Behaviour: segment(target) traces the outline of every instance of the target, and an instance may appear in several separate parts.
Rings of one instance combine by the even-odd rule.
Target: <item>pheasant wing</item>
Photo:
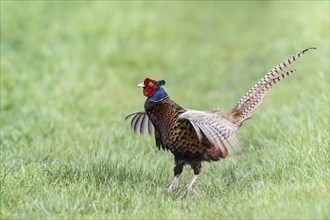
[[[219,113],[206,112],[193,110],[187,110],[187,111],[179,115],[179,119],[184,119],[189,120],[194,128],[200,141],[203,137],[203,135],[215,146],[219,148],[223,152],[227,152],[230,154],[236,153],[240,150],[239,143],[236,136],[238,129],[238,125],[232,122],[223,115]]]
[[[145,135],[148,131],[149,135],[155,135],[155,129],[153,125],[149,119],[147,113],[144,111],[139,112],[133,113],[125,117],[125,120],[130,120],[131,122],[131,126],[133,129],[135,133],[140,133],[144,135],[144,133]]]

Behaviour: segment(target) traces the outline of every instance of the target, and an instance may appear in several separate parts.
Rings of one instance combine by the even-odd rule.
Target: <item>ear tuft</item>
[[[158,85],[163,86],[161,85],[165,85],[165,80],[161,80],[157,81],[158,83]]]

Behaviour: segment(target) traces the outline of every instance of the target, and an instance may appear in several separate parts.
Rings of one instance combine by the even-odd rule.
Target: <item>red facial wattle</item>
[[[155,91],[158,84],[157,82],[149,78],[146,78],[144,81],[145,89],[144,87],[143,94],[148,97],[153,95]]]
[[[156,89],[156,87],[154,87],[148,86],[144,88],[143,93],[144,95],[148,97],[153,95]]]

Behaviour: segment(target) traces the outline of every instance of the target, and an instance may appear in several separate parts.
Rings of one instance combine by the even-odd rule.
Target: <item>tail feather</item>
[[[242,97],[229,114],[239,123],[241,123],[249,118],[254,113],[261,103],[264,97],[271,88],[279,82],[285,78],[293,74],[297,70],[291,70],[285,71],[286,68],[310,49],[317,49],[315,48],[309,48],[299,52],[285,60],[274,68],[269,72],[262,78]]]

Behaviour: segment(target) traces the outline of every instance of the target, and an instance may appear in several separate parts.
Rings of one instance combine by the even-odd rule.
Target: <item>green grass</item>
[[[1,218],[76,218],[132,218],[136,219],[155,218],[204,218],[307,219],[329,219],[329,1],[263,2],[83,2],[1,1],[1,143],[0,202]],[[240,132],[239,137],[244,148],[242,153],[219,162],[203,164],[202,174],[190,196],[183,200],[178,199],[180,191],[193,175],[192,170],[187,167],[173,196],[167,195],[166,190],[172,178],[173,157],[170,153],[156,150],[153,138],[134,135],[124,117],[131,112],[142,110],[145,98],[136,85],[146,77],[167,80],[165,88],[173,99],[184,107],[205,110],[222,107],[227,112],[258,79],[289,55],[311,46],[318,47],[293,64],[299,71],[271,91],[253,118],[245,123]]]

